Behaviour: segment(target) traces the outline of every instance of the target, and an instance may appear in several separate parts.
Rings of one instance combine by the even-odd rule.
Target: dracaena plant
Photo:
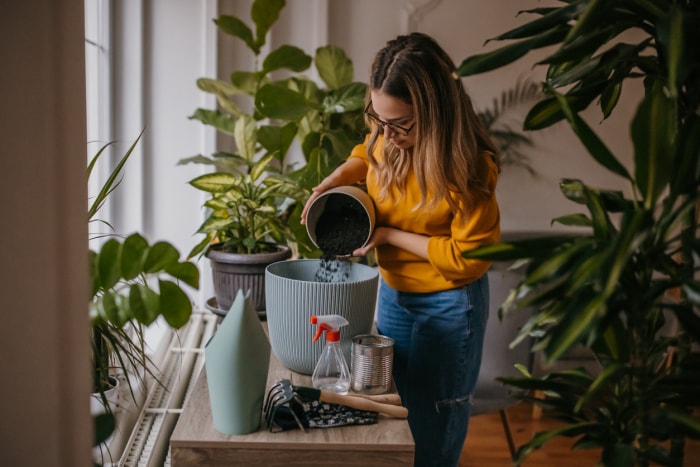
[[[280,177],[292,181],[297,187],[296,195],[279,198],[277,209],[286,228],[275,227],[274,232],[278,240],[296,248],[299,253],[306,256],[319,255],[318,249],[313,246],[299,221],[303,203],[313,188],[347,157],[354,145],[361,141],[364,126],[362,115],[366,84],[353,81],[353,65],[342,49],[331,45],[318,48],[313,58],[295,45],[283,45],[262,56],[268,30],[276,23],[285,4],[284,0],[255,0],[252,5],[249,25],[241,18],[224,14],[214,21],[221,32],[244,43],[254,56],[254,70],[233,70],[228,81],[201,77],[196,84],[201,90],[216,95],[218,109],[197,109],[191,118],[213,127],[225,138],[232,138],[236,152],[218,151],[210,156],[200,155],[180,160],[179,164],[200,163],[215,166],[219,172],[228,172],[242,180],[237,183],[245,186],[258,161],[265,159],[265,173],[255,173],[255,183],[278,185]],[[303,74],[313,63],[325,87],[321,86]],[[301,154],[291,155],[289,150],[296,139],[300,144]],[[283,70],[287,77],[273,80],[272,74]],[[207,245],[199,243],[191,254],[202,251]],[[221,196],[210,203],[220,207]],[[250,243],[247,237],[238,239],[238,243]],[[212,239],[209,229],[203,243]],[[233,234],[232,224],[228,223],[226,229]],[[195,181],[200,185],[206,182],[206,178]],[[285,184],[284,191],[288,192],[292,185]],[[275,179],[267,180],[267,172]],[[227,236],[226,241],[233,242],[233,238]],[[225,211],[218,209],[219,216]],[[236,216],[229,218],[234,223]]]
[[[192,304],[185,290],[185,285],[198,289],[199,281],[199,271],[193,263],[180,260],[180,254],[174,246],[164,241],[151,243],[138,233],[133,233],[125,238],[109,232],[108,239],[95,248],[89,249],[91,289],[89,300],[89,313],[92,330],[92,352],[94,389],[106,404],[104,393],[110,386],[110,377],[117,369],[140,378],[147,374],[155,376],[147,357],[143,333],[143,329],[161,316],[171,328],[180,328],[189,320],[192,310]],[[123,155],[88,207],[88,222],[99,222],[110,225],[96,217],[101,206],[120,183],[123,169],[141,136],[141,134]],[[102,147],[88,164],[88,178],[100,158],[111,144]],[[134,394],[130,379],[126,378],[133,398]]]
[[[567,121],[592,157],[605,169],[624,179],[630,187],[626,192],[596,188],[578,179],[561,180],[561,193],[584,210],[554,219],[553,223],[578,229],[576,233],[497,244],[463,253],[466,257],[515,262],[525,269],[525,276],[501,308],[502,314],[526,307],[534,313],[514,344],[531,335],[548,363],[554,363],[577,343],[589,348],[597,358],[600,371],[590,374],[584,368],[532,376],[523,368],[523,378],[503,378],[504,383],[528,390],[523,396],[554,411],[566,422],[558,428],[539,433],[518,450],[517,463],[555,436],[575,437],[576,448],[601,448],[603,465],[682,465],[686,438],[700,438],[700,419],[692,411],[698,405],[697,390],[700,385],[700,283],[697,278],[700,267],[700,243],[697,224],[700,178],[700,1],[644,0],[597,1],[569,0],[558,6],[528,10],[536,19],[493,39],[513,41],[491,52],[466,58],[456,72],[464,76],[498,68],[527,54],[530,50],[547,46],[552,50],[539,64],[548,68],[543,90],[548,95],[531,109],[524,124],[529,129],[541,129],[561,120]],[[597,101],[605,118],[614,110],[624,84],[637,77],[644,80],[644,95],[630,124],[634,165],[629,171],[578,113]],[[616,38],[628,29],[637,29],[637,42],[625,43]],[[533,390],[545,396],[532,399]]]

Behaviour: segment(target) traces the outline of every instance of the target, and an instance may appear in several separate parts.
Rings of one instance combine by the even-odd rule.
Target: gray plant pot
[[[291,250],[286,246],[278,245],[278,250],[270,253],[248,254],[240,254],[223,251],[215,244],[209,250],[206,255],[210,262],[212,270],[214,290],[218,308],[226,312],[231,308],[239,289],[245,293],[250,292],[251,299],[255,305],[256,311],[261,312],[266,309],[265,294],[265,269],[269,264],[291,258]]]
[[[285,367],[303,374],[311,375],[326,342],[322,338],[313,344],[312,339],[316,330],[310,323],[310,316],[336,314],[344,317],[350,324],[341,328],[341,346],[349,366],[351,361],[352,338],[357,335],[370,333],[374,322],[379,274],[376,268],[357,263],[348,263],[347,278],[342,282],[318,282],[315,278],[322,261],[313,259],[286,260],[267,266],[265,284],[266,290],[267,318],[271,347],[276,357]]]

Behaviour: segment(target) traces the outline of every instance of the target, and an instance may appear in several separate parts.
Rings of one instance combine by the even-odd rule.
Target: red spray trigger
[[[326,315],[322,316],[312,315],[310,318],[310,323],[318,325],[317,331],[311,341],[316,342],[324,331],[326,332],[326,342],[338,342],[340,339],[340,328],[350,323],[340,315]]]

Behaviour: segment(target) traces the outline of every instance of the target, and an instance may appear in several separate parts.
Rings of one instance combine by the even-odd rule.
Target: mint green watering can
[[[232,435],[240,435],[257,431],[260,426],[263,402],[267,380],[271,347],[250,297],[239,290],[233,304],[216,331],[205,346],[205,365],[214,427],[221,432]]]

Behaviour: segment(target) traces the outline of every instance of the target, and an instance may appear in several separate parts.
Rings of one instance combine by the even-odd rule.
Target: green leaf
[[[98,299],[97,307],[100,315],[104,316],[105,319],[117,327],[123,326],[124,322],[121,318],[118,303],[119,296],[115,292],[108,290]]]
[[[532,452],[540,448],[553,438],[560,436],[574,436],[586,433],[597,427],[597,423],[591,422],[584,422],[582,423],[571,424],[543,432],[539,432],[527,443],[518,449],[515,460],[518,465]],[[607,464],[610,465],[632,465],[630,464]]]
[[[234,138],[238,151],[243,158],[249,161],[253,161],[255,158],[257,146],[257,124],[254,118],[247,115],[243,115],[236,120],[234,128]]]
[[[652,209],[670,177],[670,171],[673,158],[672,142],[675,131],[675,116],[672,103],[664,94],[662,86],[656,84],[642,102],[639,107],[632,123],[632,139],[634,144],[635,166],[635,176],[638,187],[644,197],[644,204],[647,209]]]
[[[131,280],[143,272],[143,265],[149,246],[147,240],[138,233],[134,233],[127,238],[122,245],[121,252],[121,274],[125,280]]]
[[[167,265],[164,270],[173,277],[182,281],[196,289],[199,287],[199,270],[196,265],[190,262],[180,262]]]
[[[674,3],[670,7],[669,13],[659,23],[657,30],[658,32],[657,37],[666,59],[668,72],[667,81],[669,92],[671,98],[677,98],[678,94],[678,86],[682,84],[682,79],[685,75],[684,64],[691,62],[697,63],[697,59],[689,60],[684,57],[686,46],[684,39],[685,31],[685,25],[683,19],[684,14],[682,9],[679,5]]]
[[[700,180],[700,117],[695,115],[688,118],[685,123],[680,129],[675,142],[673,164],[670,176],[669,186],[672,190],[671,194],[674,198],[681,194],[685,194],[692,195],[697,192],[698,181]]]
[[[554,8],[539,18],[511,30],[496,37],[491,40],[501,40],[520,39],[543,33],[555,28],[567,25],[569,21],[576,18],[584,10],[584,4],[581,2],[576,2],[567,6],[559,8]]]
[[[532,50],[554,44],[563,40],[569,28],[570,27],[566,26],[555,29],[527,39],[510,44],[490,52],[471,56],[465,59],[456,70],[457,76],[467,76],[485,72],[501,67],[518,59]]]
[[[564,97],[557,94],[557,99],[562,109],[572,128],[593,158],[604,167],[615,174],[627,179],[631,181],[631,176],[627,170],[612,153],[578,114],[573,111]]]
[[[253,97],[257,90],[261,81],[264,77],[264,72],[235,71],[230,74],[230,82],[235,88]],[[241,115],[244,113],[240,109],[236,112],[231,112],[237,115]]]
[[[289,69],[296,72],[300,72],[304,71],[310,67],[312,61],[312,57],[308,55],[301,49],[295,46],[287,45],[283,45],[270,53],[263,62],[262,73],[267,74],[278,69]]]
[[[188,183],[194,187],[200,190],[211,193],[223,193],[230,189],[232,185],[236,183],[237,177],[229,173],[221,172],[216,172],[207,174],[197,177]]]
[[[101,246],[98,256],[98,267],[100,284],[102,289],[106,290],[111,288],[118,283],[121,276],[120,255],[121,244],[115,239],[109,239]]]
[[[218,111],[209,110],[200,108],[195,111],[194,114],[189,117],[189,119],[197,120],[207,125],[209,125],[226,134],[234,135],[234,120],[228,115],[223,114]]]
[[[276,154],[274,153],[269,153],[264,156],[251,168],[250,177],[251,181],[256,181],[263,174],[267,168],[268,164],[275,158]]]
[[[323,106],[323,112],[328,114],[343,113],[363,109],[364,105],[364,100],[367,87],[365,83],[354,82],[339,88],[331,93],[324,99]]]
[[[551,223],[557,223],[568,226],[580,226],[589,227],[593,225],[590,218],[584,214],[570,214],[572,215],[561,216],[553,219]]]
[[[548,236],[546,237],[520,240],[507,243],[497,243],[484,246],[463,252],[461,257],[472,259],[479,259],[497,261],[510,261],[518,259],[527,258],[547,257],[551,254],[553,250],[563,245],[568,244],[575,240],[576,236]]]
[[[159,241],[153,244],[148,252],[144,265],[144,271],[147,273],[154,273],[162,271],[166,266],[178,262],[180,255],[177,249],[169,243],[164,241]]]
[[[587,34],[590,30],[594,31],[599,28],[602,17],[605,13],[610,13],[610,2],[606,0],[590,0],[584,3],[577,2],[573,4],[578,6],[585,5],[585,9],[579,15],[577,11],[578,18],[564,40],[564,44],[570,43],[576,38]]]
[[[173,282],[165,280],[159,280],[160,300],[160,312],[168,324],[172,327],[178,329],[188,322],[192,311],[192,305],[188,296]]]
[[[283,126],[273,125],[267,125],[261,126],[258,130],[258,140],[264,149],[269,152],[277,152],[280,159],[283,159],[292,144],[297,133],[298,126],[293,122],[289,122]]]
[[[156,320],[160,313],[160,300],[158,294],[143,284],[134,284],[130,287],[128,300],[130,309],[133,314],[133,318],[139,323],[145,326],[152,324]]]
[[[348,85],[353,82],[354,72],[352,61],[347,56],[342,48],[335,46],[329,45],[316,49],[315,64],[321,78],[328,87],[332,90]]]
[[[312,108],[307,102],[306,98],[298,92],[289,89],[280,85],[270,84],[262,87],[258,92],[255,99],[255,105],[261,114],[273,119],[277,119],[287,121],[295,120],[299,118]]]
[[[546,345],[546,364],[551,365],[564,355],[575,344],[580,341],[585,334],[595,328],[594,324],[597,318],[603,315],[606,309],[605,297],[599,295],[582,298],[578,298],[579,302],[570,304],[562,321],[549,331],[549,340]]]
[[[257,55],[260,53],[260,46],[254,42],[252,30],[238,18],[230,15],[222,15],[213,21],[221,31],[229,35],[239,38]]]
[[[621,374],[625,372],[626,368],[621,364],[613,361],[607,363],[583,396],[579,399],[574,408],[574,412],[579,413],[585,405],[589,403],[594,396],[605,389],[607,384],[613,379],[613,384],[619,381]]]
[[[256,37],[255,44],[258,48],[265,44],[265,38],[270,28],[278,19],[280,11],[285,7],[285,0],[255,0],[251,8],[251,17],[256,26]]]

